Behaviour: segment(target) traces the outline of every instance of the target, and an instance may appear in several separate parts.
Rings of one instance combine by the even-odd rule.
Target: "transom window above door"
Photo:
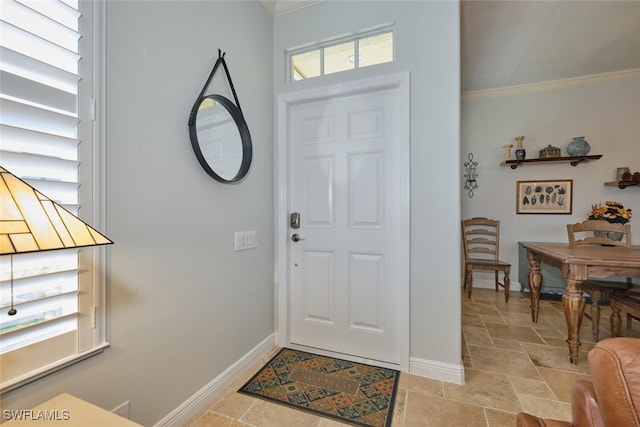
[[[373,31],[362,32],[349,37],[344,37],[323,43],[319,43],[299,49],[288,50],[289,74],[289,81],[296,81],[365,67],[394,61],[393,49],[394,35],[393,28],[387,27]]]

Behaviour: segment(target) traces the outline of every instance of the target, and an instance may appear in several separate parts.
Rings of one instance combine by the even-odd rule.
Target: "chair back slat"
[[[465,259],[474,258],[484,258],[497,260],[499,256],[499,221],[481,217],[477,217],[461,221],[462,232],[463,248]]]
[[[604,245],[626,247],[631,247],[631,228],[629,223],[623,224],[615,223],[611,223],[601,220],[587,220],[580,223],[567,225],[568,238],[570,246],[587,245]],[[622,234],[622,240],[613,239],[605,234],[612,232]]]

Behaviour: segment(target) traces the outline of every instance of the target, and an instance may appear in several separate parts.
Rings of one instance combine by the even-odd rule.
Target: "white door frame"
[[[402,263],[400,272],[402,279],[398,286],[400,298],[398,315],[399,337],[402,347],[400,351],[401,357],[400,370],[405,372],[409,371],[410,343],[410,173],[410,93],[409,88],[410,76],[409,71],[405,72],[338,84],[278,95],[277,114],[276,145],[274,164],[275,168],[275,279],[275,315],[276,345],[284,347],[290,344],[289,324],[290,283],[289,274],[289,223],[290,204],[288,187],[289,177],[288,137],[289,105],[309,102],[361,92],[393,88],[398,91],[400,114],[397,132],[399,143],[401,171],[405,172],[402,177],[401,206],[401,230],[403,246],[399,255]]]

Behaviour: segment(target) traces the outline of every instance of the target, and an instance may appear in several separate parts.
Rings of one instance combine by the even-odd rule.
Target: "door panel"
[[[334,219],[333,205],[334,159],[332,155],[322,157],[310,157],[304,158],[304,179],[305,187],[303,196],[305,201],[304,210],[305,214],[302,219],[307,227],[333,227],[333,217]]]
[[[288,113],[289,180],[290,211],[301,212],[301,228],[294,231],[305,239],[297,242],[289,241],[290,314],[289,329],[291,343],[393,364],[400,364],[402,342],[400,330],[401,300],[408,297],[397,290],[402,279],[401,240],[402,220],[402,184],[408,172],[400,167],[400,148],[397,129],[399,121],[399,94],[394,88],[369,92],[292,105]]]

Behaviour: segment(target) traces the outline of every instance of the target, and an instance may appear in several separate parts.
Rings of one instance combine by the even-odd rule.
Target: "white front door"
[[[402,126],[405,99],[398,87],[386,87],[291,105],[288,111],[288,191],[290,213],[300,213],[300,228],[288,228],[289,237],[298,234],[299,240],[289,239],[288,275],[290,279],[289,343],[401,367],[408,356],[408,261],[403,257],[408,257],[408,143]]]

